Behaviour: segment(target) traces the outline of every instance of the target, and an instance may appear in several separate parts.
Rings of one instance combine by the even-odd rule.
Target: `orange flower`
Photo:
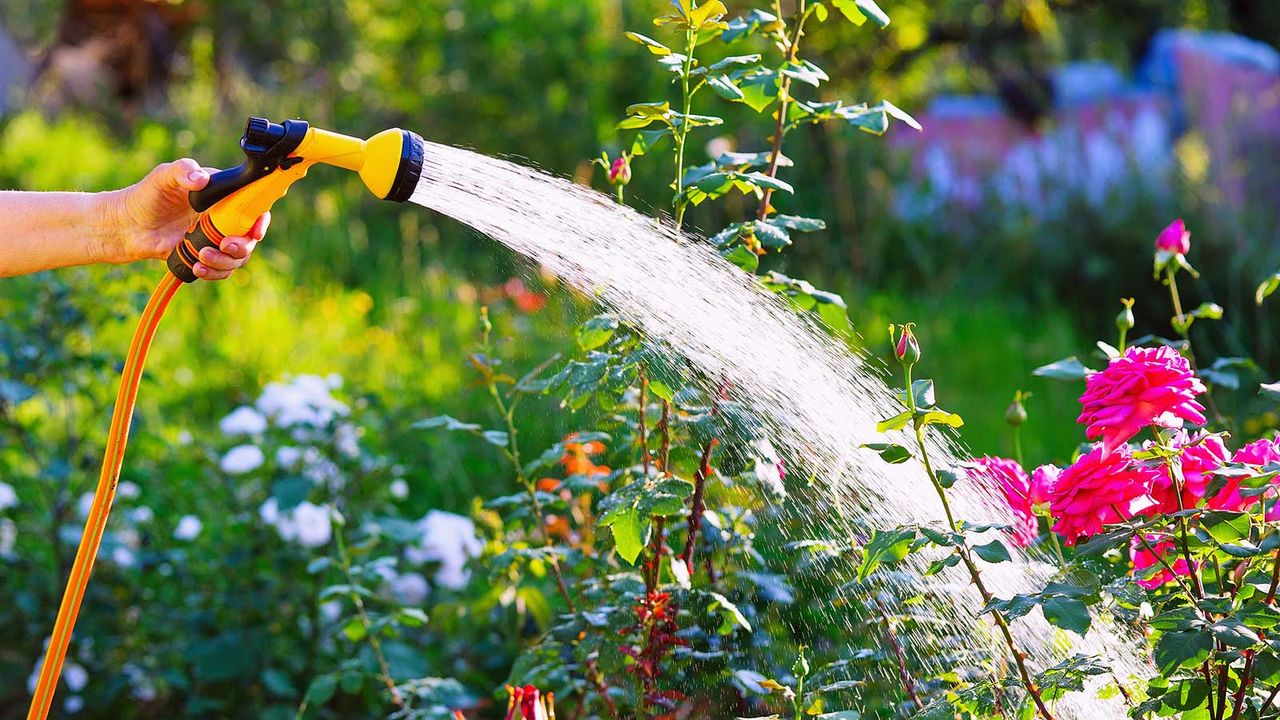
[[[560,487],[561,481],[556,478],[541,478],[537,484],[537,489],[544,492],[554,492]]]
[[[565,452],[560,461],[567,475],[583,475],[587,477],[592,477],[609,474],[611,471],[609,467],[601,465],[596,465],[591,456],[605,453],[606,447],[599,441],[578,442],[574,441],[575,435],[566,436]]]

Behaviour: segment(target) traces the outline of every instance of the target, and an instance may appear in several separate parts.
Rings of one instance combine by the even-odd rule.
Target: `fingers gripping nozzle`
[[[246,234],[261,215],[316,163],[333,165],[358,172],[365,185],[379,198],[397,202],[409,201],[421,178],[426,147],[423,139],[415,133],[399,129],[386,130],[364,140],[312,127],[300,120],[288,120],[277,124],[263,118],[250,117],[247,122],[240,144],[246,158],[240,166],[213,174],[206,188],[189,193],[190,205],[200,214],[168,258],[168,267],[177,278],[188,284],[197,279],[193,269],[204,247],[217,247],[226,236]]]

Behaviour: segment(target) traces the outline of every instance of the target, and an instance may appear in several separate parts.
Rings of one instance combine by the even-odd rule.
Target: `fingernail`
[[[206,172],[202,170],[198,170],[190,172],[188,177],[190,181],[194,182],[198,182],[208,177]]]
[[[199,255],[201,259],[207,262],[213,260],[213,250],[210,248],[205,248],[200,251]]]
[[[232,242],[227,244],[223,251],[233,253],[239,252],[240,248],[239,243]]]
[[[207,274],[208,270],[204,265],[198,263],[193,266],[193,272],[198,276],[203,276]]]

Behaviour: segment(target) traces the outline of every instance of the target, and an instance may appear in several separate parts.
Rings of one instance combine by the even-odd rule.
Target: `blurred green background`
[[[662,77],[634,70],[647,54],[621,33],[645,25],[664,0],[326,0],[186,2],[8,0],[0,6],[0,24],[42,71],[30,92],[16,95],[0,125],[0,186],[28,189],[107,189],[134,182],[156,163],[186,154],[215,167],[236,163],[236,140],[247,114],[300,118],[359,136],[398,124],[435,140],[525,159],[552,172],[603,185],[587,161],[620,144],[615,125],[627,103],[665,93]],[[1172,195],[1076,213],[1066,225],[1017,216],[901,220],[892,210],[905,163],[882,143],[850,129],[814,126],[789,139],[796,212],[826,218],[830,230],[809,236],[787,256],[786,270],[844,294],[867,349],[880,355],[888,322],[916,321],[924,344],[926,372],[937,377],[943,401],[968,419],[962,437],[978,453],[1010,452],[1003,407],[1017,388],[1033,392],[1025,441],[1029,463],[1064,459],[1073,449],[1075,388],[1028,376],[1033,368],[1068,354],[1090,355],[1094,338],[1113,339],[1111,320],[1122,296],[1138,296],[1138,333],[1167,331],[1167,301],[1147,273],[1151,240],[1169,218],[1186,215],[1207,270],[1195,294],[1243,301],[1273,256],[1272,229],[1243,217],[1230,224],[1208,211],[1204,187],[1180,180]],[[474,414],[475,394],[464,392],[466,354],[476,337],[479,305],[493,304],[504,337],[525,361],[566,349],[567,327],[589,310],[494,242],[420,208],[387,206],[369,197],[355,177],[322,168],[278,206],[271,234],[254,263],[231,282],[201,287],[175,305],[158,342],[151,374],[168,392],[143,391],[139,412],[148,417],[182,418],[195,431],[286,372],[337,372],[411,418],[439,413]],[[832,23],[815,32],[809,47],[833,79],[823,92],[842,97],[889,98],[915,112],[936,94],[999,91],[1067,60],[1101,59],[1128,69],[1160,26],[1233,30],[1273,43],[1280,35],[1280,9],[1273,3],[1220,0],[1049,1],[905,0],[888,4],[894,23],[879,34]],[[140,297],[161,270],[157,267],[63,272],[72,288],[110,284],[120,292],[105,296],[117,314],[90,342],[106,355],[121,355]],[[419,501],[461,508],[475,491],[466,478],[484,477],[487,461],[440,444],[420,449]],[[1229,329],[1206,332],[1205,347],[1228,353],[1230,337],[1268,336],[1271,320],[1242,306]],[[512,276],[550,294],[550,304],[533,313],[516,312],[502,286]],[[731,202],[692,211],[691,225],[713,232],[745,209]],[[669,191],[640,167],[633,189],[639,205],[661,207]],[[564,431],[564,416],[552,412],[530,432],[535,443]],[[11,311],[21,311],[20,284],[0,284]],[[727,139],[740,149],[759,149],[765,138],[747,135]]]

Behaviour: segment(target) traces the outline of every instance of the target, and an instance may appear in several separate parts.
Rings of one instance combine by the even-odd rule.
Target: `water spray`
[[[111,421],[101,473],[81,540],[40,669],[27,720],[44,720],[49,714],[73,630],[105,530],[121,470],[136,397],[147,354],[163,314],[179,288],[198,279],[193,270],[202,248],[217,247],[226,236],[242,235],[315,164],[328,164],[357,172],[370,191],[379,198],[395,202],[410,200],[421,179],[425,146],[423,138],[408,130],[388,129],[365,140],[311,127],[300,119],[275,123],[262,118],[250,117],[240,143],[246,159],[240,166],[213,174],[204,189],[189,193],[189,203],[199,214],[167,260],[169,270],[147,302],[129,348]]]

